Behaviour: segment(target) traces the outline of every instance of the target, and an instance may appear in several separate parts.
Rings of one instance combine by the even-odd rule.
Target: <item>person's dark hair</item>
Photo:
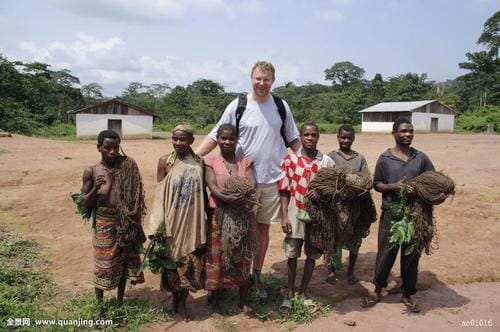
[[[406,123],[412,125],[411,121],[406,118],[402,117],[400,117],[395,120],[393,124],[392,131],[395,132],[398,130],[400,125]]]
[[[229,123],[225,123],[227,124],[222,124],[218,129],[217,131],[216,138],[219,138],[220,134],[224,131],[232,131],[235,136],[237,136],[237,131],[235,126]]]
[[[302,124],[299,130],[300,134],[302,134],[305,129],[305,128],[310,126],[315,128],[319,136],[320,132],[318,125],[313,122],[307,122],[303,124]]]
[[[115,131],[111,130],[104,130],[99,133],[97,138],[98,146],[101,146],[106,138],[113,139],[117,139],[120,144],[121,140],[120,137]]]
[[[349,124],[344,124],[338,128],[337,135],[340,135],[342,131],[349,132],[347,133],[352,133],[353,136],[355,136],[355,130],[353,126]]]

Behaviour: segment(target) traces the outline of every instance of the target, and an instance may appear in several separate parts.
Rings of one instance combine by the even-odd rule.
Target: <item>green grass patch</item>
[[[292,310],[286,314],[280,312],[279,307],[285,297],[286,289],[286,279],[272,274],[264,274],[262,279],[268,294],[268,300],[265,302],[261,302],[256,293],[251,291],[249,297],[249,306],[254,310],[256,317],[262,320],[270,320],[285,324],[291,328],[295,325],[309,323],[314,319],[326,314],[331,310],[329,305],[315,299],[315,303],[318,309],[313,313],[309,312],[308,308],[306,308],[302,299],[295,297],[292,301]],[[239,314],[238,301],[238,291],[235,292],[228,292],[224,295],[224,299],[221,304],[221,311],[224,316]],[[224,320],[216,324],[222,324],[228,328],[230,323]]]
[[[104,302],[100,304],[96,301],[93,293],[87,293],[73,298],[68,301],[62,309],[62,315],[57,319],[75,319],[90,320],[95,319],[97,312],[101,312],[104,320],[112,320],[113,324],[110,326],[103,326],[100,330],[107,331],[112,331],[123,328],[128,331],[138,331],[143,326],[148,323],[158,321],[168,321],[169,317],[160,307],[152,305],[136,299],[127,299],[122,306],[118,306],[115,298],[106,298]]]
[[[50,126],[39,127],[33,130],[33,136],[41,137],[50,139],[61,140],[69,140],[71,141],[76,140],[76,125],[73,123],[62,123],[58,122]]]
[[[30,318],[30,327],[24,326],[15,327],[21,330],[57,330],[72,331],[86,329],[90,326],[68,326],[60,327],[56,323],[62,320],[83,320],[92,321],[96,319],[96,313],[101,310],[105,320],[112,320],[113,324],[109,326],[103,326],[100,330],[109,331],[121,330],[132,331],[137,331],[147,323],[158,321],[165,321],[169,319],[168,315],[163,312],[161,308],[136,299],[127,299],[123,306],[118,306],[115,299],[106,299],[102,304],[97,303],[93,293],[87,293],[63,301],[66,303],[54,303],[54,296],[57,292],[57,288],[48,270],[48,261],[40,254],[41,246],[36,242],[25,240],[7,231],[1,224],[0,226],[0,330],[7,326],[9,320],[23,318]],[[39,319],[55,320],[56,324],[36,327],[34,322]]]
[[[22,240],[8,233],[4,229],[0,229],[0,266],[2,267],[0,271],[0,326],[3,327],[7,325],[8,319],[21,318],[30,318],[41,317],[44,313],[43,305],[49,298],[54,286],[47,271],[45,261],[38,253],[40,246],[34,242]]]
[[[8,150],[4,149],[0,149],[0,155],[8,153]]]

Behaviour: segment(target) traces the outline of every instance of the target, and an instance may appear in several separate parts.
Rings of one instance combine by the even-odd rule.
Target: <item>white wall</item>
[[[131,138],[151,138],[152,134],[153,116],[133,115],[109,114],[90,114],[78,113],[76,116],[76,122],[77,138],[93,138],[97,136],[100,131],[108,129],[108,119],[117,119],[122,120],[122,135],[124,139]]]
[[[431,128],[431,118],[438,118],[438,132],[452,132],[454,127],[454,115],[448,114],[431,113],[427,113],[413,112],[412,115],[412,123],[414,127],[414,130],[419,131],[423,131],[430,132]]]
[[[414,127],[414,130],[419,131],[430,132],[431,118],[438,118],[438,132],[453,132],[454,124],[454,115],[446,114],[429,113],[425,113],[413,112],[411,121]],[[390,133],[392,129],[393,122],[362,122],[361,132],[379,132]]]
[[[392,128],[393,122],[362,122],[362,126],[361,131],[364,132],[381,132],[388,133],[392,132]]]

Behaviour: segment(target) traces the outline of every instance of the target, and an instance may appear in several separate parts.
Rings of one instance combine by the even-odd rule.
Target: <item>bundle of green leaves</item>
[[[413,217],[407,199],[408,188],[404,185],[398,203],[392,204],[389,209],[389,212],[391,220],[390,236],[389,241],[392,245],[393,248],[402,246],[403,244],[407,245],[404,255],[410,255],[414,249],[414,234],[415,234]]]
[[[76,210],[75,213],[79,215],[86,222],[90,222],[90,227],[93,228],[95,227],[96,217],[96,208],[88,208],[84,206],[83,205],[81,201],[81,193],[75,192],[70,192],[70,195],[72,199],[76,206]]]
[[[176,263],[169,258],[169,250],[164,241],[154,238],[150,243],[146,251],[143,263],[141,267],[141,271],[148,266],[153,274],[160,274],[164,273],[167,269],[174,270],[177,268]]]

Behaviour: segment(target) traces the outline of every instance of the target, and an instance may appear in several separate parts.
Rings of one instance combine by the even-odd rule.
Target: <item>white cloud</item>
[[[120,94],[130,81],[138,81],[145,84],[160,83],[166,83],[172,86],[189,84],[198,79],[210,79],[218,82],[231,91],[238,90],[246,82],[247,74],[251,65],[247,65],[243,71],[243,65],[217,60],[207,60],[196,62],[174,56],[166,56],[156,57],[134,54],[122,39],[116,36],[105,39],[100,39],[94,36],[81,32],[76,34],[74,41],[68,42],[54,41],[45,46],[41,46],[32,41],[23,41],[19,43],[19,47],[26,57],[26,61],[38,61],[50,64],[54,70],[68,69],[79,78],[83,85],[94,81],[102,85],[107,94],[116,95]]]
[[[40,61],[50,64],[54,70],[67,69],[71,70],[72,74],[80,78],[81,84],[96,82],[103,86],[105,95],[120,95],[124,88],[132,81],[138,81],[147,85],[155,83],[166,83],[173,87],[177,85],[185,86],[199,79],[210,79],[222,84],[226,90],[236,92],[250,89],[250,71],[254,62],[248,59],[238,60],[230,58],[224,59],[216,58],[194,61],[190,58],[173,55],[167,55],[154,57],[135,53],[121,37],[100,38],[84,33],[77,33],[73,42],[52,41],[45,46],[40,46],[32,41],[23,41],[18,45],[27,57],[26,61]],[[275,53],[271,58],[277,69],[277,79],[276,86],[291,81],[297,83],[309,81],[311,77],[306,77],[300,66]]]
[[[19,48],[29,54],[33,60],[50,62],[55,65],[62,63],[71,63],[72,67],[87,68],[92,67],[95,62],[106,62],[113,63],[118,53],[119,56],[121,47],[125,43],[118,37],[114,37],[104,40],[99,40],[95,37],[80,32],[76,34],[76,40],[70,43],[66,43],[59,41],[50,42],[47,47],[38,47],[36,43],[32,41],[23,41],[19,43]],[[122,48],[121,53],[124,54],[124,50]]]

